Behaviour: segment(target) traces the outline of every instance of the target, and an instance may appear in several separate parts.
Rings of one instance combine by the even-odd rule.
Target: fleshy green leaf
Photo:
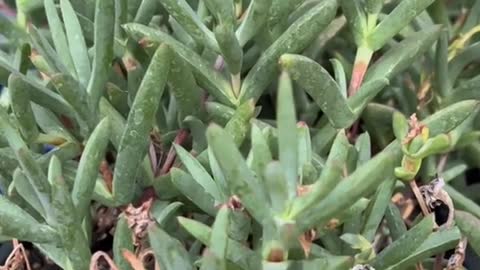
[[[113,257],[117,266],[121,269],[129,270],[132,269],[131,265],[127,262],[123,255],[123,251],[126,250],[133,252],[134,250],[134,245],[132,241],[132,237],[133,235],[131,230],[128,226],[127,220],[124,215],[121,215],[118,220],[116,224],[115,230],[115,234],[113,238],[113,247],[112,249],[113,253]]]
[[[57,90],[70,105],[75,109],[79,116],[80,125],[84,122],[92,125],[94,120],[92,116],[91,110],[89,108],[88,98],[86,93],[83,87],[74,79],[67,75],[59,74],[54,76],[53,76],[51,81]]]
[[[340,87],[324,68],[314,61],[310,59],[299,55],[285,54],[280,58],[280,62],[284,70],[285,70],[291,75],[292,79],[296,82],[308,93],[327,116],[333,127],[340,128],[345,128],[352,124],[355,119],[354,114],[348,105],[346,99],[341,92]]]
[[[139,24],[129,23],[124,26],[126,32],[138,40],[145,38],[147,41],[159,43],[165,43],[171,47],[178,55],[188,63],[199,78],[199,83],[212,95],[220,101],[227,104],[235,104],[236,100],[229,82],[224,79],[221,74],[213,69],[212,65],[199,56],[199,55],[184,45],[165,33]],[[176,0],[171,1],[175,2]]]
[[[480,219],[467,212],[461,211],[455,211],[455,221],[460,230],[461,230],[462,234],[466,236],[468,240],[468,244],[474,249],[477,254],[480,254],[480,233],[478,229],[480,225]]]
[[[424,158],[431,155],[436,154],[443,152],[447,150],[451,147],[451,137],[445,134],[440,134],[436,136],[427,140],[423,145],[416,153],[412,153],[411,156],[414,158]]]
[[[143,25],[148,25],[157,11],[160,4],[160,0],[142,0],[138,8],[134,18],[133,21],[136,23],[145,24]]]
[[[381,48],[393,37],[398,33],[406,26],[418,15],[430,5],[435,1],[433,0],[404,0],[399,3],[389,15],[383,19],[368,37],[368,44],[371,49],[376,50]]]
[[[392,196],[396,181],[395,177],[390,179],[387,179],[380,185],[375,194],[365,214],[365,222],[362,231],[362,235],[369,241],[373,241],[378,228],[383,218],[385,211],[388,206]]]
[[[35,117],[36,123],[45,134],[49,134],[53,137],[47,137],[49,142],[52,143],[51,138],[53,138],[53,141],[58,141],[59,143],[65,140],[77,145],[77,140],[66,128],[55,115],[54,113],[36,104],[31,103],[32,109]],[[42,134],[40,134],[36,141],[41,141]]]
[[[213,216],[216,212],[215,205],[215,199],[208,193],[204,190],[202,186],[195,181],[192,176],[188,174],[177,168],[173,168],[170,173],[171,173],[172,182],[177,189],[185,196],[202,210],[207,213]]]
[[[365,34],[364,34],[367,27],[367,19],[364,11],[362,6],[361,8],[361,2],[356,0],[340,0],[339,2],[342,8],[344,14],[347,19],[349,26],[354,38],[357,45],[363,44],[361,43],[364,42]]]
[[[168,82],[171,92],[175,97],[180,115],[179,118],[182,122],[188,116],[201,117],[202,106],[201,102],[202,92],[197,85],[191,69],[183,59],[176,55],[172,60],[172,66],[175,66],[170,71]]]
[[[71,264],[80,269],[88,269],[89,265],[89,260],[91,256],[89,244],[80,226],[80,219],[77,218],[75,209],[69,192],[63,177],[60,161],[54,155],[50,162],[48,173],[49,180],[52,184],[52,206],[53,220],[46,220],[56,228],[61,239],[61,244],[63,247]]]
[[[23,241],[28,241],[38,243],[56,243],[59,239],[59,237],[53,228],[38,222],[26,212],[18,206],[10,201],[5,196],[0,196],[0,230],[2,235],[7,235]]]
[[[60,71],[64,72],[68,74],[68,69],[45,37],[42,34],[39,29],[33,26],[29,29],[30,39],[33,46],[43,58],[40,62],[39,59],[41,58],[35,55],[33,59],[37,59],[37,61],[32,61],[42,72],[52,71],[53,73],[53,69],[56,72]],[[40,65],[43,66],[41,70]]]
[[[214,30],[214,34],[221,52],[231,74],[239,74],[241,70],[243,55],[242,47],[237,38],[234,30],[236,22],[234,1],[216,0],[204,0],[205,4],[214,16],[218,23]],[[239,86],[234,86],[237,92]]]
[[[87,47],[85,41],[83,34],[82,29],[76,14],[69,0],[60,0],[60,6],[62,13],[62,17],[64,22],[68,44],[75,68],[77,72],[79,82],[85,87],[87,86],[91,73],[91,65]]]
[[[408,36],[407,38],[393,47],[388,51],[373,65],[369,68],[365,78],[365,83],[373,80],[382,79],[386,79],[391,80],[401,72],[407,68],[426,51],[431,48],[432,44],[438,39],[440,32],[440,26],[432,26],[421,31]],[[405,2],[424,2],[423,0],[419,1],[417,0],[402,1],[402,5]]]
[[[213,50],[218,52],[219,50],[218,44],[212,32],[203,24],[201,20],[185,0],[160,0],[160,2],[169,13],[183,28],[197,43],[208,47]]]
[[[27,73],[29,68],[30,68],[30,59],[29,59],[32,53],[31,52],[31,48],[30,44],[26,43],[21,46],[17,48],[13,59],[13,65],[20,73],[25,74]]]
[[[280,77],[277,102],[277,114],[276,116],[278,120],[278,137],[279,157],[286,184],[286,189],[289,199],[296,197],[298,169],[298,146],[297,142],[296,115],[293,96],[292,82],[291,82],[289,74],[284,71]]]
[[[205,123],[204,123],[199,119],[193,116],[187,116],[183,122],[183,123],[189,130],[194,142],[193,147],[192,147],[195,152],[199,153],[206,149],[207,148],[207,144],[205,134],[207,127]]]
[[[126,122],[122,115],[116,110],[112,106],[109,102],[104,99],[100,99],[100,111],[101,117],[105,117],[109,118],[111,131],[111,136],[110,140],[112,144],[117,151],[120,147],[122,136],[125,130]],[[146,155],[144,159],[141,163],[139,171],[140,175],[145,178],[148,182],[152,182],[154,177],[151,167],[151,164],[149,159]]]
[[[225,130],[228,134],[232,136],[234,142],[237,146],[241,146],[247,136],[249,132],[250,126],[250,121],[254,115],[255,111],[255,107],[253,102],[249,101],[244,103],[237,107],[234,114],[230,118],[225,126]]]
[[[313,185],[310,192],[303,197],[300,197],[294,201],[293,205],[291,208],[291,215],[302,215],[323,199],[334,189],[337,184],[345,181],[340,181],[347,157],[349,143],[344,131],[340,131],[336,137],[324,168],[318,180]]]
[[[46,219],[48,219],[50,215],[51,200],[50,195],[50,186],[47,177],[42,169],[35,160],[31,152],[27,147],[25,143],[21,138],[19,133],[12,126],[5,111],[0,110],[0,130],[2,131],[3,135],[8,141],[9,145],[15,153],[16,157],[20,164],[20,166],[32,185],[38,198],[42,204],[42,208],[45,209]]]
[[[466,66],[470,64],[471,62],[477,60],[480,55],[480,42],[476,42],[465,48],[460,52],[449,62],[448,67],[449,76],[448,77],[450,82],[455,82],[459,76]],[[479,8],[480,8],[480,2],[476,1]]]
[[[228,121],[233,115],[235,111],[231,108],[225,105],[221,104],[217,102],[206,102],[205,106],[210,120],[214,122],[221,125],[225,125]]]
[[[366,3],[366,9],[369,14],[376,14],[380,13],[381,10],[383,6],[384,0],[367,0]]]
[[[183,246],[183,244],[176,239],[171,237],[165,232],[157,226],[151,226],[148,231],[148,235],[150,243],[154,252],[157,263],[158,262],[161,269],[167,270],[186,269],[184,270],[194,269],[192,264],[188,253]]]
[[[443,104],[447,105],[464,100],[471,99],[480,99],[480,98],[479,94],[477,90],[480,85],[480,76],[476,76],[468,80],[462,81],[458,84],[458,85],[452,92],[449,96],[445,97],[444,101],[442,102],[442,106]]]
[[[251,142],[252,146],[247,160],[248,167],[255,172],[257,176],[262,176],[264,172],[264,168],[272,161],[272,154],[269,147],[268,143],[262,131],[256,124],[252,124],[251,133]]]
[[[393,129],[396,139],[400,142],[402,142],[406,137],[409,129],[408,125],[408,121],[404,115],[402,113],[398,112],[394,112],[393,117]]]
[[[70,73],[70,75],[76,77],[76,72],[72,57],[71,57],[68,44],[67,39],[63,25],[57,12],[57,10],[53,0],[44,0],[44,6],[48,22],[52,36],[53,43],[55,47],[57,53],[59,57],[64,63],[68,69]]]
[[[461,236],[459,229],[455,227],[447,230],[441,230],[437,232],[432,233],[418,248],[407,257],[400,262],[388,268],[388,270],[399,270],[406,269],[407,266],[414,265],[415,263],[431,257],[444,251],[452,249],[456,246]]]
[[[444,185],[444,189],[449,195],[453,201],[455,205],[455,208],[461,210],[466,211],[474,215],[478,218],[480,218],[480,206],[475,202],[466,196],[449,185]]]
[[[226,183],[225,177],[216,158],[213,153],[212,149],[208,146],[207,151],[208,159],[210,168],[212,172],[212,175],[217,183],[221,191],[222,191],[221,194],[223,198],[222,200],[223,202],[227,201],[229,196],[231,196],[230,190],[228,188],[227,181]]]
[[[368,82],[364,82],[356,94],[352,96],[348,99],[348,104],[352,109],[357,117],[359,117],[363,111],[370,101],[374,99],[377,94],[381,91],[389,84],[389,80],[385,79],[376,79]]]
[[[273,161],[266,166],[264,175],[266,188],[268,194],[270,198],[272,210],[278,213],[282,213],[286,208],[290,199],[289,195],[290,191],[286,177],[285,169],[282,164],[276,161]]]
[[[23,80],[26,84],[30,86],[29,93],[31,101],[47,108],[49,108],[53,111],[61,115],[72,117],[74,116],[74,112],[72,107],[63,99],[57,94],[48,89],[36,81],[18,72],[9,65],[6,59],[0,58],[0,66],[8,71],[8,73],[13,73]]]
[[[451,95],[452,85],[455,81],[450,81],[448,75],[449,66],[448,59],[448,48],[449,38],[447,30],[443,30],[437,43],[436,49],[435,82],[438,89],[438,93],[443,97]]]
[[[388,246],[381,252],[380,252],[370,264],[377,269],[384,269],[397,263],[406,258],[420,246],[432,234],[434,222],[433,216],[430,215],[423,218],[421,222],[416,225],[408,231],[401,237]]]
[[[254,176],[247,166],[245,161],[233,142],[232,137],[219,127],[213,124],[207,129],[207,140],[212,151],[219,164],[231,193],[237,195],[249,212],[258,222],[262,222],[267,215],[268,211],[267,204],[263,199],[263,197],[257,187],[258,183]]]
[[[303,177],[304,166],[308,166],[312,161],[313,156],[311,143],[310,132],[309,127],[303,122],[299,122],[297,125],[297,141],[298,169],[299,175]]]
[[[227,243],[226,258],[239,266],[244,269],[258,269],[260,264],[260,257],[258,253],[254,252],[246,247],[242,244],[234,240],[228,239]],[[193,236],[197,239],[204,244],[209,247],[211,246],[211,238],[212,232],[211,228],[197,221],[181,217],[178,217],[178,220],[182,227],[186,230]]]
[[[337,185],[323,200],[300,215],[296,219],[300,224],[301,228],[307,228],[314,224],[322,224],[337,213],[353,204],[365,194],[370,192],[377,187],[379,183],[390,176],[393,176],[393,167],[400,162],[399,160],[401,151],[398,144],[393,143],[351,174]]]
[[[178,210],[182,207],[183,203],[179,202],[174,202],[169,204],[162,202],[158,202],[158,201],[153,204],[151,211],[151,214],[159,225],[160,227],[166,226],[168,221],[170,221],[172,217],[174,217]]]
[[[113,195],[116,201],[120,204],[128,203],[133,198],[134,194],[135,179],[138,168],[147,153],[149,139],[149,134],[152,128],[153,122],[166,82],[172,56],[172,52],[168,46],[161,45],[157,50],[143,79],[135,99],[128,117],[125,129],[122,136],[119,148],[114,172],[113,189]]]
[[[94,55],[91,74],[89,77],[90,79],[86,88],[90,99],[89,106],[90,104],[90,109],[96,112],[98,107],[98,103],[104,92],[105,84],[107,83],[110,73],[110,69],[113,58],[114,35],[115,21],[115,0],[97,0],[95,9],[94,46]]]
[[[337,3],[333,0],[325,0],[316,6],[292,24],[262,55],[255,65],[249,72],[243,82],[240,93],[240,100],[244,101],[252,99],[257,100],[274,77],[275,79],[277,72],[277,63],[281,55],[287,53],[297,53],[307,46],[317,37],[320,32],[324,30],[333,19],[337,9]]]
[[[447,183],[452,180],[461,175],[467,170],[468,166],[465,164],[459,164],[457,165],[452,167],[444,171],[441,175],[445,182]]]
[[[393,240],[396,240],[406,233],[407,229],[403,219],[401,215],[400,211],[397,206],[393,203],[389,203],[385,211],[385,218],[387,222],[387,225],[390,231],[390,234]]]
[[[357,234],[345,233],[347,234],[343,234],[340,238],[347,243],[354,249],[359,250],[359,251],[355,256],[356,261],[361,262],[365,262],[371,259],[375,256],[375,252],[374,251],[371,243],[361,235]]]
[[[226,269],[226,254],[227,250],[228,238],[227,230],[229,225],[229,210],[227,207],[223,207],[217,214],[215,221],[213,224],[210,242],[211,244],[210,249],[218,261],[218,265],[219,269]]]
[[[20,169],[16,169],[13,174],[13,181],[15,188],[16,192],[18,192],[42,217],[46,217],[46,213],[41,202],[40,198],[38,198],[33,187],[25,175]]]
[[[12,73],[9,78],[8,84],[9,92],[11,100],[11,107],[14,115],[19,125],[20,132],[27,142],[31,142],[37,138],[39,134],[39,131],[35,121],[34,115],[30,103],[30,97],[29,93],[30,87],[18,76]]]
[[[444,133],[447,133],[452,130],[458,126],[473,113],[478,109],[480,103],[476,100],[466,100],[451,105],[439,111],[423,120],[421,121],[427,125],[431,137]]]
[[[231,74],[235,76],[240,76],[240,72],[242,67],[243,57],[243,51],[241,46],[237,39],[233,30],[233,27],[229,27],[225,25],[221,24],[215,28],[214,33],[225,61]],[[238,92],[238,88],[233,90]],[[227,1],[221,1],[224,2],[229,2]]]
[[[94,189],[101,161],[104,159],[106,149],[108,145],[110,136],[110,122],[108,118],[104,118],[97,126],[89,138],[83,151],[78,168],[72,192],[72,199],[76,209],[79,220],[89,213],[88,209],[89,209],[91,201],[91,195]]]
[[[272,0],[252,0],[249,5],[247,9],[246,14],[242,22],[236,31],[236,35],[238,39],[241,46],[243,47],[249,40],[253,38],[266,23],[268,15],[268,11],[271,6]]]
[[[0,32],[13,44],[19,44],[23,42],[28,40],[28,36],[24,29],[23,29],[17,24],[4,14],[0,14]]]
[[[220,195],[220,191],[217,185],[214,180],[202,165],[182,147],[175,144],[174,146],[178,156],[184,165],[195,180],[199,185],[217,201],[220,202],[222,201],[222,196]]]
[[[355,143],[355,147],[358,153],[357,166],[356,165],[357,168],[361,166],[369,160],[370,160],[372,155],[371,150],[371,141],[370,136],[368,132],[364,132],[366,133],[363,133],[357,138]]]
[[[347,98],[347,88],[346,75],[342,62],[337,59],[333,59],[329,61],[331,61],[335,76],[335,80],[338,84],[340,88],[340,91],[343,97]]]

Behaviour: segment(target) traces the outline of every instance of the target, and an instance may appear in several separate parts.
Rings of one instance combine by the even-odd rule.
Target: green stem
[[[412,179],[409,183],[411,188],[418,202],[424,216],[427,216],[430,212],[426,204],[414,179]]]
[[[367,17],[367,28],[369,33],[373,32],[374,28],[376,27],[378,18],[378,14],[368,14]]]
[[[236,74],[231,74],[231,81],[233,92],[236,98],[237,97],[238,97],[240,92],[241,84],[241,80],[240,73]]]
[[[240,18],[242,16],[243,12],[243,2],[240,0],[236,0],[235,3],[235,14],[236,18]]]
[[[21,11],[17,11],[17,23],[21,29],[27,29],[27,17],[25,13]]]
[[[348,96],[353,96],[358,90],[360,88],[367,70],[373,54],[373,50],[365,46],[358,47],[352,74],[352,75],[348,92]]]

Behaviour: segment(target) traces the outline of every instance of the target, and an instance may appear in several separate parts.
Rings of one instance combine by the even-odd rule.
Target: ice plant
[[[477,177],[472,177],[480,166],[479,92],[480,1],[406,0],[21,0],[9,2],[9,12],[16,11],[16,20],[1,16],[0,84],[5,87],[0,100],[0,241],[14,245],[3,266],[7,269],[32,269],[33,265],[66,269],[152,269],[173,270],[366,269],[386,270],[479,268],[470,262],[480,255],[480,212]]]

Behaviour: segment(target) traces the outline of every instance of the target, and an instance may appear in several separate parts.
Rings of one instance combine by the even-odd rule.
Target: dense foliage
[[[480,239],[480,174],[480,103],[480,0],[23,0],[4,6],[14,17],[1,16],[0,84],[5,86],[0,99],[0,240],[14,246],[2,269],[160,269],[164,270],[349,269],[479,269]]]

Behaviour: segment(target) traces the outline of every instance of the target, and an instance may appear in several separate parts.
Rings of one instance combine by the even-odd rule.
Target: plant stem
[[[427,207],[425,202],[415,181],[416,180],[411,180],[409,184],[418,202],[424,216],[428,215],[430,212]]]
[[[355,61],[352,72],[352,75],[348,91],[348,97],[354,96],[360,88],[363,82],[364,77],[366,73],[373,54],[373,50],[364,46],[360,46],[357,50]],[[357,120],[352,126],[349,132],[348,136],[351,141],[355,141],[356,136],[358,132],[359,127],[359,123]]]
[[[373,50],[364,46],[358,48],[352,73],[350,84],[348,91],[348,96],[353,96],[358,90],[361,86],[365,75],[367,70],[373,54]]]
[[[422,196],[418,187],[414,179],[413,178],[410,182],[410,186],[419,204],[421,209],[424,216],[426,216],[430,213]],[[419,261],[416,265],[417,270],[422,270],[424,269],[422,263],[420,262]]]
[[[448,158],[448,154],[443,154],[445,155],[442,155],[438,164],[437,169],[437,173],[441,173],[444,169],[446,165]]]
[[[27,29],[27,17],[25,13],[20,11],[17,11],[17,24],[23,29]]]
[[[470,30],[466,33],[462,35],[451,44],[449,48],[449,52],[448,59],[449,61],[455,57],[458,53],[461,50],[465,47],[467,43],[475,34],[480,33],[480,25],[477,25]]]
[[[240,73],[236,74],[232,74],[231,77],[231,82],[233,90],[235,97],[238,97],[240,92],[241,82],[241,80]]]

